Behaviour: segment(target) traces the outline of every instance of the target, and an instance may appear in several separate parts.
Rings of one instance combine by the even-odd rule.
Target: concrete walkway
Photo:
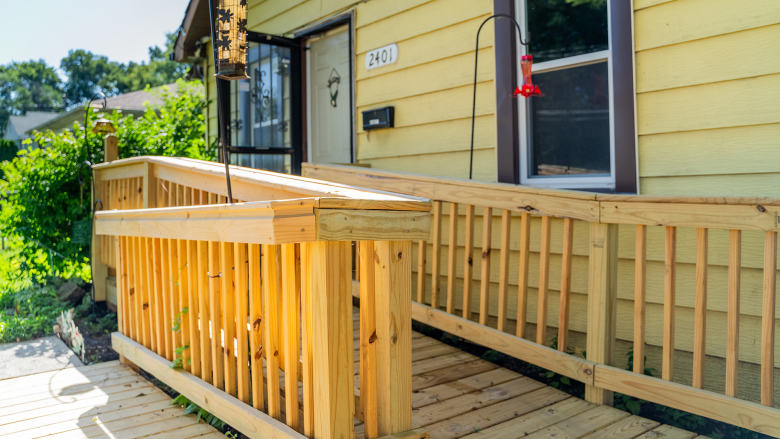
[[[55,335],[34,340],[16,343],[0,344],[0,380],[45,372],[53,371],[76,366],[84,366],[79,358]]]

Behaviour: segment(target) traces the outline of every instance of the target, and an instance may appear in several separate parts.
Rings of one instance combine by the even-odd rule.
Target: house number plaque
[[[367,70],[369,70],[391,64],[397,62],[398,56],[398,47],[396,43],[376,49],[367,52],[365,60],[365,66]]]

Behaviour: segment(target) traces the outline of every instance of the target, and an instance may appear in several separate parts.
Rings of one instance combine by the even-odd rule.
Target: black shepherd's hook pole
[[[480,25],[476,39],[475,62],[474,77],[472,115],[471,138],[470,158],[469,179],[472,179],[473,167],[474,139],[475,118],[476,102],[477,71],[478,67],[479,39],[480,32],[485,24],[490,20],[496,18],[508,18],[513,22],[517,30],[520,43],[527,46],[528,44],[527,40],[523,42],[522,33],[519,25],[515,19],[509,15],[505,14],[496,14],[489,17]]]
[[[229,168],[229,155],[228,146],[230,137],[228,120],[229,116],[229,105],[226,112],[223,105],[230,96],[225,96],[222,83],[225,79],[216,78],[219,138],[222,148],[222,154],[225,165],[228,198],[227,196],[227,204],[233,203],[232,191]],[[219,58],[217,42],[216,20],[217,16],[214,6],[214,0],[209,0],[208,4],[210,13],[210,23],[212,45],[214,60],[215,72],[219,64]]]

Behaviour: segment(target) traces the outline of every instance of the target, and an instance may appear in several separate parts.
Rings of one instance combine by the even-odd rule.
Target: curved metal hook
[[[518,38],[521,44],[527,46],[529,41],[523,41],[521,28],[516,20],[511,16],[507,14],[496,14],[485,19],[479,28],[476,39],[475,62],[474,77],[473,94],[472,117],[471,142],[470,156],[469,179],[472,179],[473,167],[474,136],[476,101],[476,90],[478,65],[479,43],[479,36],[484,25],[492,19],[501,18],[507,18],[511,20],[518,32]]]

